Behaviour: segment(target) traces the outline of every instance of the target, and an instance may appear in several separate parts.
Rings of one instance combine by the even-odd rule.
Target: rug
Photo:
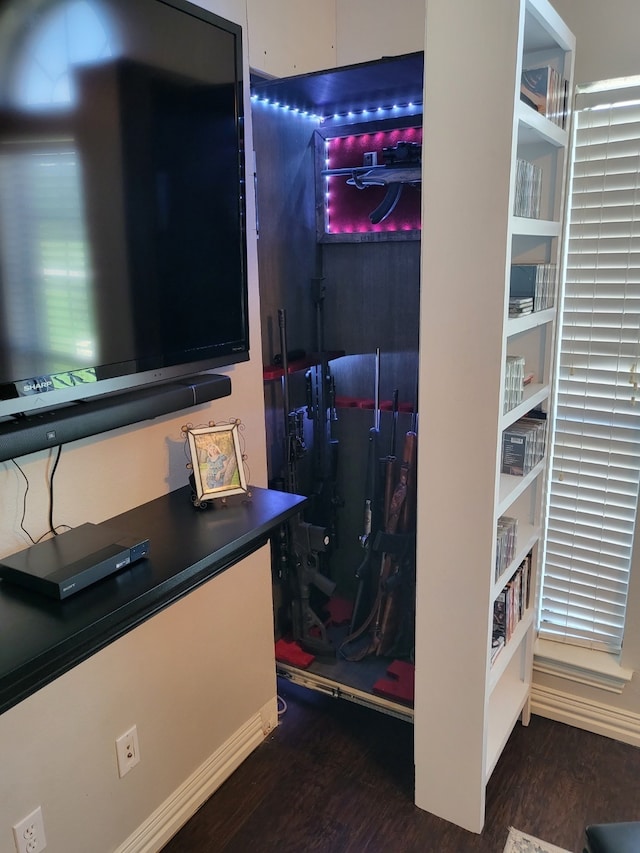
[[[527,835],[511,827],[509,830],[509,835],[504,849],[504,853],[570,853],[570,852],[529,835]]]

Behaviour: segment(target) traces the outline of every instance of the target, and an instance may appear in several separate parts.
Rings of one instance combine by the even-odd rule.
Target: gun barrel
[[[375,354],[375,366],[374,389],[375,408],[374,415],[374,428],[379,432],[380,426],[380,376],[381,354],[380,348],[378,347]]]
[[[290,410],[289,390],[288,367],[287,332],[286,323],[286,310],[283,308],[278,308],[278,314],[281,354],[281,360],[283,371],[283,404],[285,419],[288,418]]]

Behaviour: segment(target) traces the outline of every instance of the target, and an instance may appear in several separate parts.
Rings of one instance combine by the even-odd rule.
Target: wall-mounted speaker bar
[[[202,404],[231,394],[231,382],[228,376],[217,374],[200,374],[173,380],[169,382],[73,403],[61,408],[33,414],[0,424],[0,461],[16,458],[39,450],[73,441],[120,427]]]

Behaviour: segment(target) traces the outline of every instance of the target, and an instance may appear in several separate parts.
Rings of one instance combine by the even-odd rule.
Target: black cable
[[[12,458],[11,461],[20,473],[24,479],[26,486],[23,497],[23,511],[20,523],[20,527],[32,543],[36,545],[36,542],[24,526],[24,522],[26,517],[26,511],[27,495],[30,487],[28,478],[18,463]]]
[[[58,444],[56,454],[49,479],[49,528],[38,539],[34,539],[24,525],[26,516],[27,502],[27,497],[30,487],[29,481],[24,471],[14,458],[10,460],[20,473],[25,481],[26,486],[23,497],[23,508],[22,517],[20,521],[20,528],[34,545],[41,541],[50,533],[57,536],[60,532],[54,527],[53,520],[53,511],[54,497],[53,486],[54,478],[60,459],[62,446]],[[70,529],[68,525],[60,525],[65,528]]]
[[[60,461],[62,445],[58,445],[56,455],[49,480],[49,530],[55,535],[59,535],[53,523],[53,514],[54,494],[53,487],[54,477],[59,461]]]

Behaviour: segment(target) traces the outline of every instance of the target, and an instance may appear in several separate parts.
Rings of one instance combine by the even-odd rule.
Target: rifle
[[[331,373],[327,356],[324,347],[324,320],[323,313],[324,291],[322,279],[318,279],[314,299],[316,307],[317,338],[319,363],[305,373],[307,400],[307,416],[313,425],[313,485],[311,491],[311,500],[308,516],[311,520],[328,528],[332,547],[338,547],[337,509],[344,504],[337,491],[338,461],[338,441],[332,436],[332,425],[337,421],[335,381]]]
[[[410,428],[405,435],[403,455],[393,500],[402,500],[402,506],[397,520],[395,553],[382,582],[385,594],[381,608],[378,613],[376,630],[377,636],[376,654],[381,655],[405,655],[411,653],[414,645],[415,575],[416,471],[418,412],[417,408],[418,390],[416,382],[416,399]]]
[[[325,528],[307,523],[298,518],[290,522],[291,540],[291,547],[294,559],[294,571],[297,583],[297,593],[292,600],[292,621],[294,638],[305,651],[318,656],[333,656],[336,650],[328,639],[325,626],[310,605],[310,586],[314,586],[329,598],[337,585],[318,570],[318,555],[326,549],[330,543],[329,537]]]
[[[286,311],[282,308],[278,310],[279,329],[281,341],[281,362],[283,371],[282,384],[282,397],[285,428],[284,451],[284,463],[285,467],[284,476],[287,492],[296,494],[298,490],[297,473],[298,462],[307,450],[304,441],[303,416],[301,411],[291,410],[290,399],[289,372],[289,354],[285,347],[287,338],[286,321]]]
[[[375,357],[374,404],[374,422],[368,433],[368,445],[364,508],[363,533],[359,536],[359,541],[365,553],[362,561],[356,570],[357,590],[349,630],[350,635],[354,633],[358,625],[358,620],[362,604],[363,593],[371,575],[373,554],[373,539],[380,525],[379,488],[379,475],[380,403],[380,349],[377,347]]]
[[[373,551],[381,555],[375,598],[372,609],[363,624],[343,641],[340,651],[347,660],[360,660],[370,654],[387,655],[394,648],[401,623],[402,574],[409,557],[414,539],[414,518],[413,497],[415,490],[415,471],[417,436],[413,429],[406,433],[401,464],[398,472],[397,461],[394,451],[397,409],[397,392],[394,392],[394,414],[391,451],[382,461],[384,468],[384,528],[378,531],[373,542]],[[344,648],[363,634],[372,625],[368,643],[352,654],[345,653]]]
[[[337,545],[337,526],[336,509],[341,503],[337,495],[338,441],[331,436],[331,424],[337,419],[335,407],[335,382],[330,372],[328,362],[322,353],[320,364],[312,368],[305,373],[307,396],[307,416],[313,425],[313,486],[311,492],[311,517],[318,523],[325,524],[330,529],[332,543]]]
[[[373,225],[383,221],[393,212],[400,198],[405,185],[417,186],[421,184],[421,144],[399,141],[395,147],[382,148],[384,166],[374,163],[361,166],[322,170],[321,174],[328,177],[338,175],[351,175],[346,183],[362,190],[370,186],[387,186],[387,191],[383,201],[368,215]]]
[[[330,596],[336,585],[318,570],[319,554],[327,550],[330,544],[330,535],[326,528],[303,521],[301,516],[296,516],[280,529],[280,577],[288,579],[291,598],[291,614],[294,639],[308,652],[318,655],[334,655],[335,650],[327,638],[325,627],[310,605],[310,587],[314,586],[326,595]],[[298,461],[306,450],[302,434],[303,420],[302,412],[291,411],[290,406],[286,313],[285,309],[278,309],[283,373],[283,403],[285,422],[285,482],[287,491],[295,493],[298,485],[297,470]]]
[[[416,461],[417,435],[411,430],[406,433],[400,472],[389,506],[389,513],[385,529],[386,533],[401,534],[402,538],[396,540],[394,550],[384,555],[380,578],[380,587],[383,593],[380,599],[374,629],[374,647],[377,655],[385,655],[389,654],[396,640],[400,623],[401,575],[409,546],[413,536],[413,512],[414,504],[412,497]]]

